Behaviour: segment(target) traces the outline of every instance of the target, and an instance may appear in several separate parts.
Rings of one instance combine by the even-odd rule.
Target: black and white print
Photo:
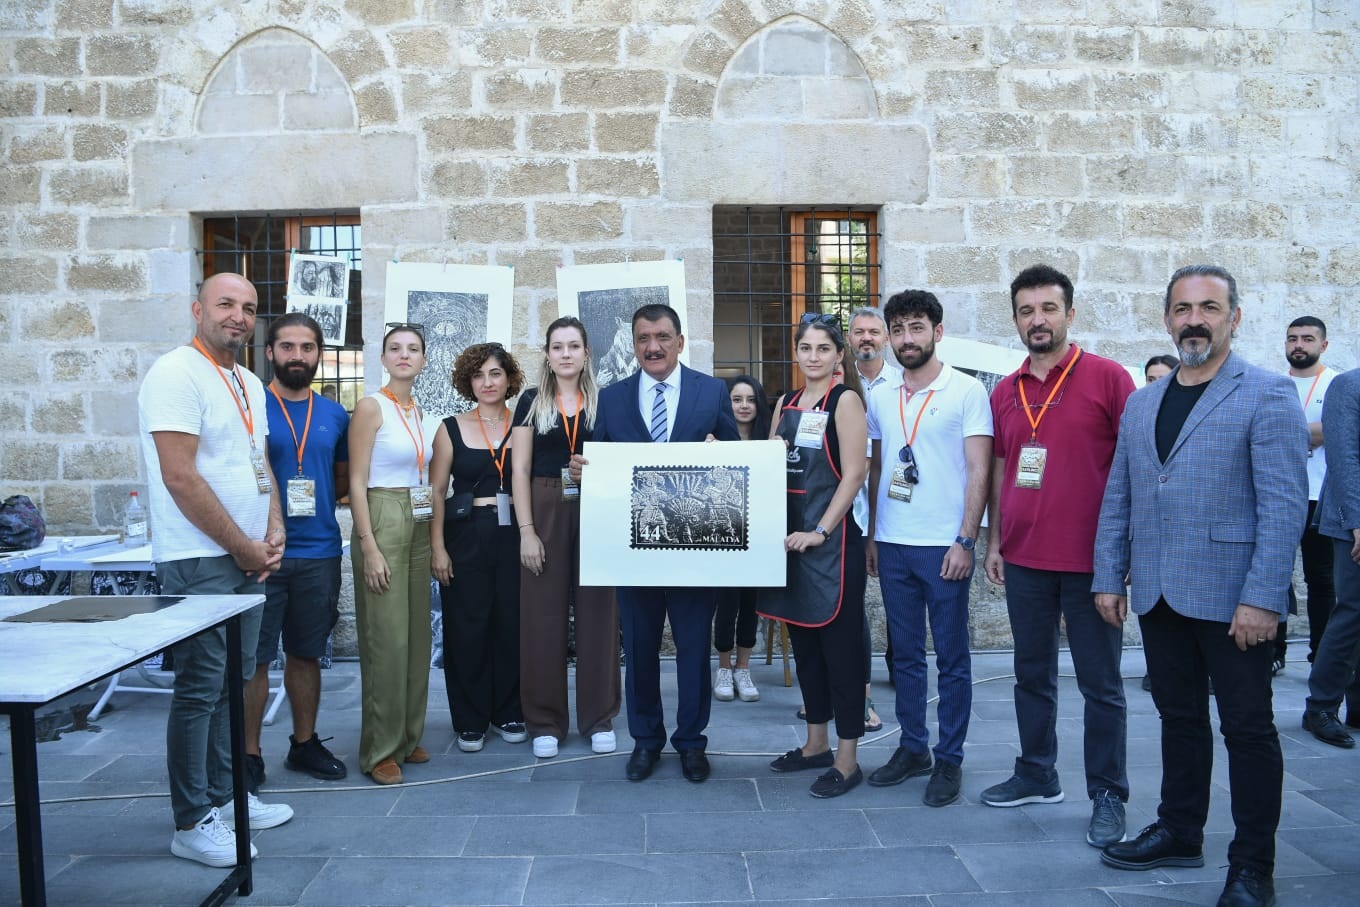
[[[347,259],[297,254],[292,257],[288,296],[319,299],[342,300],[348,298]]]
[[[424,325],[427,365],[415,382],[413,394],[427,412],[444,416],[468,410],[473,404],[454,391],[451,380],[454,363],[460,353],[470,345],[486,341],[489,297],[486,293],[453,292],[432,290],[409,290],[406,295],[407,321]]]
[[[748,546],[749,467],[732,466],[683,467],[673,466],[636,466],[632,472],[631,501],[631,547],[636,550],[709,550],[746,551]]]
[[[313,318],[321,327],[325,346],[341,347],[345,344],[347,302],[343,301],[329,301],[317,299],[295,299],[290,297],[287,308],[287,312],[301,312]]]
[[[645,286],[607,289],[583,290],[577,294],[579,317],[585,326],[592,343],[592,363],[598,383],[603,387],[628,377],[640,368],[634,355],[632,336],[632,315],[638,308],[648,304],[670,304],[669,288],[665,286]]]

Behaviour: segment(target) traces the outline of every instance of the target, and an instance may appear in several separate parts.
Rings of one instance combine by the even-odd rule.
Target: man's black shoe
[[[710,774],[710,765],[704,750],[698,749],[691,749],[680,752],[682,773],[687,780],[696,783],[704,782]]]
[[[1302,718],[1302,727],[1312,733],[1314,737],[1325,743],[1342,748],[1353,748],[1355,744],[1354,738],[1347,732],[1334,712],[1320,710],[1306,709]]]
[[[266,772],[264,760],[261,755],[246,753],[245,758],[245,778],[248,791],[256,794],[266,781]]]
[[[935,765],[931,778],[928,783],[922,799],[923,804],[930,807],[944,807],[959,798],[962,773],[961,766],[947,761],[939,761]]]
[[[1232,866],[1229,870],[1225,887],[1217,902],[1217,907],[1272,907],[1276,902],[1274,887],[1271,877],[1253,868],[1245,866]]]
[[[839,770],[833,767],[819,777],[810,787],[811,796],[822,799],[832,798],[843,795],[856,786],[863,780],[863,773],[857,765],[849,777],[844,776]]]
[[[631,781],[640,781],[645,780],[651,775],[656,764],[660,758],[659,751],[636,748],[631,754],[626,767],[626,778]]]
[[[290,734],[290,748],[284,765],[291,770],[307,773],[321,780],[340,780],[347,776],[347,767],[324,746],[324,741],[315,732],[309,740],[300,743]]]
[[[1101,859],[1107,865],[1124,870],[1145,870],[1165,866],[1188,867],[1200,867],[1204,865],[1202,845],[1185,843],[1177,839],[1160,823],[1153,823],[1142,830],[1138,836],[1132,840],[1110,844],[1103,849]]]
[[[831,767],[834,763],[834,753],[830,750],[810,756],[804,755],[801,748],[795,748],[772,761],[769,766],[773,772],[785,773],[818,768],[824,769]]]
[[[871,772],[866,779],[869,786],[890,786],[898,784],[909,778],[931,773],[933,763],[930,752],[915,753],[902,746],[898,746],[887,763]]]

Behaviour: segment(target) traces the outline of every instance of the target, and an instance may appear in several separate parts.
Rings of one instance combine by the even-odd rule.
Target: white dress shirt
[[[676,368],[663,380],[667,387],[663,392],[667,415],[667,433],[665,441],[669,441],[674,429],[680,393],[681,367],[677,364]],[[645,370],[640,372],[639,393],[639,407],[644,425],[650,430],[655,397],[655,386],[662,382],[652,378]]]

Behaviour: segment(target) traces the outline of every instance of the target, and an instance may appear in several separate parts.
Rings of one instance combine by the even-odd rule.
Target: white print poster
[[[783,587],[786,582],[786,491],[785,448],[781,440],[701,443],[630,443],[586,442],[580,501],[582,539],[580,573],[582,586],[686,587],[693,586]]]
[[[937,352],[940,360],[959,370],[971,375],[983,383],[989,395],[1000,381],[1020,367],[1029,353],[1023,348],[1009,348],[983,342],[946,336],[937,345]]]
[[[290,313],[299,312],[307,315],[314,319],[322,329],[324,346],[344,347],[346,328],[346,314],[347,302],[306,298],[297,298],[289,296],[286,311]]]
[[[601,388],[627,377],[638,369],[632,342],[632,315],[642,305],[658,303],[671,306],[680,316],[682,333],[689,333],[683,261],[677,260],[663,261],[616,263],[558,267],[557,275],[559,316],[576,316],[584,323],[590,343],[592,368]],[[690,364],[687,347],[679,357],[684,364]]]
[[[313,318],[322,328],[324,344],[328,346],[343,346],[345,341],[346,314],[348,298],[350,263],[346,258],[298,253],[290,255],[286,312],[301,312]]]
[[[385,300],[385,322],[415,323],[424,326],[427,365],[414,384],[414,395],[426,412],[442,418],[469,409],[473,405],[455,392],[450,381],[456,356],[473,343],[494,342],[510,345],[513,307],[514,272],[512,267],[452,264],[391,262],[387,268]]]

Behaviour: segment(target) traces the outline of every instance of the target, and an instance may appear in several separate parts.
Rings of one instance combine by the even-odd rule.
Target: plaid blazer
[[[1352,530],[1360,526],[1360,369],[1352,369],[1335,378],[1332,385],[1337,390],[1334,398],[1330,386],[1322,415],[1327,474],[1317,508],[1320,534],[1333,538],[1349,541],[1353,539]]]
[[[1133,393],[1124,409],[1113,463],[1103,499],[1095,543],[1093,592],[1124,594],[1126,574],[1131,582],[1130,607],[1137,614],[1147,613],[1163,597],[1176,612],[1198,619],[1230,623],[1239,602],[1285,614],[1295,552],[1304,527],[1309,497],[1306,470],[1308,431],[1294,386],[1286,377],[1264,371],[1231,352],[1188,416],[1165,463],[1159,459],[1154,426],[1167,389],[1178,373]]]

